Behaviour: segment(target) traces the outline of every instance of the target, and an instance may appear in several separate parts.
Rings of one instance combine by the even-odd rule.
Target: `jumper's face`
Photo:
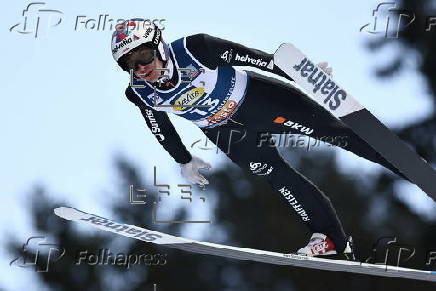
[[[137,78],[142,79],[148,82],[153,83],[158,81],[161,71],[157,70],[163,67],[163,62],[157,58],[155,50],[151,48],[142,48],[126,56],[125,64],[129,70],[133,70],[133,72]]]
[[[152,83],[157,82],[162,73],[163,72],[155,69],[159,69],[163,67],[163,63],[159,59],[155,59],[152,63],[145,65],[140,65],[140,63],[137,67],[137,70],[134,71],[135,76],[140,79],[142,79],[148,82]]]

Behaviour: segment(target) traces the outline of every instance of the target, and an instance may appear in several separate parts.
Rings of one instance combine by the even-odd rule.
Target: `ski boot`
[[[345,249],[340,253],[336,252],[336,247],[332,240],[324,234],[320,233],[313,233],[310,239],[308,244],[304,248],[300,248],[297,252],[297,254],[302,255],[318,257],[329,259],[355,260],[352,238],[353,237],[349,236],[347,242]]]

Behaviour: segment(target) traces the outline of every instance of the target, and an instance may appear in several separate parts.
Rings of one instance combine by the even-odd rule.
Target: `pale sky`
[[[146,181],[151,182],[154,164],[175,184],[182,182],[178,166],[153,137],[136,107],[125,98],[124,90],[128,83],[128,75],[121,71],[112,58],[110,48],[111,30],[84,29],[80,23],[78,31],[73,30],[78,15],[81,20],[98,19],[100,14],[108,14],[110,18],[134,18],[165,19],[164,39],[168,42],[190,34],[205,33],[273,53],[281,43],[292,42],[315,61],[327,61],[332,65],[335,79],[387,126],[397,126],[419,119],[430,112],[431,106],[422,78],[413,71],[403,73],[388,81],[382,82],[374,77],[373,70],[375,65],[384,63],[391,58],[392,49],[386,49],[375,55],[365,50],[364,43],[374,35],[359,31],[360,27],[372,21],[371,14],[378,2],[374,1],[231,1],[208,2],[200,1],[164,1],[155,6],[148,2],[131,0],[127,5],[117,1],[47,1],[44,8],[62,11],[62,21],[58,26],[47,29],[42,28],[39,38],[9,30],[14,25],[23,22],[22,11],[31,2],[11,1],[2,11],[1,23],[2,49],[0,128],[2,135],[0,190],[3,202],[0,206],[0,219],[2,234],[11,233],[24,243],[28,237],[35,234],[30,227],[30,217],[23,205],[33,184],[39,182],[47,185],[50,193],[82,210],[103,215],[110,215],[104,207],[104,192],[115,190],[112,158],[114,153],[123,153],[140,168]],[[185,144],[192,152],[218,168],[223,161],[229,161],[225,155],[188,147],[196,140],[203,138],[201,131],[189,122],[177,117],[171,117]],[[31,271],[9,266],[11,256],[0,249],[0,272],[11,276],[2,276],[1,284],[11,290],[22,290],[36,277]],[[434,213],[435,207],[420,189],[410,184],[399,188],[400,195],[409,197],[417,209]],[[341,168],[345,171],[352,169],[367,172],[381,169],[375,165],[342,150],[339,155]],[[192,238],[201,238],[200,231],[192,230]],[[129,195],[127,190],[119,195]],[[55,15],[50,21],[57,22]]]

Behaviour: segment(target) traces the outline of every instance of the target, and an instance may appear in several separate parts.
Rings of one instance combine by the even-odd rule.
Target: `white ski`
[[[424,159],[419,156],[385,126],[373,115],[335,81],[297,48],[293,45],[289,43],[285,43],[278,48],[274,55],[274,63],[294,81],[306,91],[309,97],[325,108],[333,115],[345,123],[357,134],[394,166],[405,176],[412,182],[422,189],[430,197],[436,202],[436,172]]]
[[[109,231],[120,235],[144,241],[192,252],[197,253],[213,255],[242,260],[249,260],[272,264],[283,265],[288,265],[333,271],[338,271],[388,277],[397,277],[436,282],[436,272],[405,268],[386,265],[380,265],[340,260],[332,260],[293,254],[287,254],[247,248],[242,248],[192,240],[166,234],[161,232],[148,230],[137,226],[121,223],[92,214],[87,213],[74,208],[66,207],[60,207],[53,210],[55,214],[65,219],[70,220],[79,221],[105,231]]]

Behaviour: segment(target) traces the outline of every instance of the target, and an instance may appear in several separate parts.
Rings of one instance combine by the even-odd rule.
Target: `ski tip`
[[[58,216],[65,219],[70,220],[74,220],[79,218],[80,216],[80,211],[79,211],[76,209],[69,207],[59,207],[54,209],[54,213]]]

